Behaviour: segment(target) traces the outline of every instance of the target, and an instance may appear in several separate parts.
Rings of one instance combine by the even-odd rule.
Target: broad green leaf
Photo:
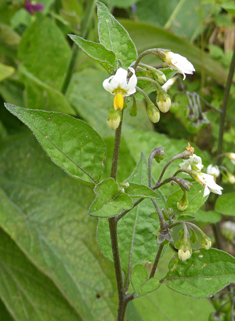
[[[92,216],[101,217],[105,218],[112,217],[119,214],[125,210],[131,208],[133,204],[131,199],[128,195],[119,192],[118,185],[112,177],[108,179],[104,180],[96,186],[94,190],[96,197],[91,206],[88,213]]]
[[[78,184],[77,180],[67,175],[51,162],[32,135],[25,133],[17,137],[11,135],[5,142],[1,142],[0,151],[0,184],[1,188],[0,205],[0,225],[10,236],[24,252],[34,265],[49,276],[72,306],[78,311],[82,320],[91,321],[116,321],[117,293],[115,287],[115,276],[112,264],[101,255],[96,240],[96,233],[97,221],[88,215],[88,206],[94,197],[91,187],[83,184]],[[23,275],[28,275],[25,269]],[[61,315],[57,320],[63,319]],[[69,316],[66,320],[70,320]]]
[[[193,213],[195,212],[204,204],[208,197],[203,197],[204,189],[201,185],[195,182],[187,193],[188,202],[188,206],[185,211],[179,211],[179,214]],[[181,198],[183,195],[183,191],[177,186],[175,186],[175,191],[171,194],[169,196],[167,200],[166,207],[167,208],[171,208],[174,210],[172,211],[177,211],[177,203]],[[183,178],[186,179],[190,177],[188,176]]]
[[[235,16],[235,5],[233,1],[228,1],[230,2],[225,2],[221,4],[221,7],[226,10],[226,11],[230,13],[234,16]]]
[[[221,64],[211,58],[210,55],[202,51],[194,45],[179,37],[163,29],[150,24],[139,22],[135,22],[130,20],[124,19],[119,19],[120,23],[126,28],[134,42],[137,48],[139,53],[151,48],[162,48],[169,49],[176,53],[180,54],[184,56],[195,66],[196,72],[200,72],[205,71],[207,75],[213,78],[219,83],[224,85],[227,78],[227,74]],[[149,55],[144,62],[154,65],[159,62],[162,63],[157,59],[155,55]],[[219,73],[220,77],[217,77]]]
[[[169,271],[163,280],[168,287],[180,293],[198,298],[210,297],[232,282],[235,283],[235,258],[224,252],[216,249],[205,250],[204,248],[193,252],[192,256],[186,261],[182,261],[177,257],[172,259],[169,265]]]
[[[217,212],[222,214],[225,215],[235,216],[235,207],[234,209],[235,201],[235,193],[228,193],[222,195],[216,200],[215,209]]]
[[[20,25],[29,26],[32,21],[33,18],[31,14],[23,8],[19,9],[21,10],[17,10],[11,19],[11,25],[13,29],[16,29]]]
[[[102,85],[103,81],[107,78],[107,72],[93,68],[87,68],[79,72],[74,74],[69,88],[66,94],[67,99],[71,105],[83,119],[89,123],[101,136],[114,136],[114,131],[107,126],[106,120],[109,110],[113,105],[113,96],[109,92],[105,91]],[[131,117],[129,114],[130,102],[129,106],[124,115],[124,127],[129,126],[143,130],[152,130],[152,125],[147,116],[144,104],[142,103],[138,103],[138,113],[136,117]]]
[[[71,49],[70,51],[69,46],[60,30],[53,22],[53,20],[39,13],[38,12],[36,21],[27,28],[23,35],[22,39],[20,43],[18,55],[20,60],[29,72],[39,79],[52,87],[60,90],[61,89],[65,73],[69,62]]]
[[[137,56],[137,52],[135,46],[128,33],[125,29],[113,16],[109,11],[107,7],[103,3],[99,2],[97,3],[98,10],[99,24],[98,22],[99,37],[100,43],[105,46],[108,50],[113,51],[117,58],[120,62],[122,67],[126,69],[136,60]]]
[[[197,320],[204,321],[208,321],[208,316],[214,309],[209,300],[205,299],[200,300],[190,297],[181,294],[171,290],[166,285],[162,284],[158,290],[141,297],[129,303],[127,307],[127,313],[128,321],[148,321],[152,320],[165,321],[193,321]],[[158,266],[155,276],[157,278],[162,278],[166,275],[169,261],[173,257],[174,253],[172,249],[168,247],[168,250],[160,260]]]
[[[43,320],[52,321],[61,320],[62,315],[65,320],[78,321],[82,321],[78,313],[63,296],[52,281],[35,267],[26,257],[7,234],[0,228],[0,254],[1,258],[0,263],[0,296],[9,310],[14,319],[14,320],[23,321],[30,318],[30,320],[39,321]],[[6,319],[0,319],[6,321]]]
[[[132,197],[145,198],[159,198],[159,195],[150,188],[146,186],[147,185],[133,183],[129,183],[129,187],[125,188],[125,193]]]
[[[109,73],[113,73],[114,71],[118,66],[118,62],[116,58],[114,53],[112,51],[108,50],[101,44],[89,41],[75,35],[69,35],[72,40],[89,56],[96,61],[98,61]]]
[[[214,210],[213,211],[209,211],[197,210],[193,215],[194,219],[198,222],[213,223],[219,222],[221,219],[221,215]]]
[[[13,74],[15,70],[13,67],[0,63],[0,81],[5,80],[3,79],[7,78]]]
[[[192,297],[187,297],[181,294],[171,290],[163,284],[158,290],[151,293],[147,295],[141,297],[129,303],[127,307],[127,313],[128,321],[148,321],[152,320],[163,321],[193,321],[197,320],[204,321],[208,321],[208,315],[215,310],[211,304],[208,299],[204,299],[199,300]],[[134,317],[138,315],[138,318]]]
[[[6,108],[23,122],[30,128],[53,162],[66,171],[70,175],[74,177],[90,184],[96,183],[99,179],[103,171],[105,156],[105,148],[103,140],[101,138],[89,125],[82,121],[69,116],[58,113],[36,110],[27,109],[9,104],[5,104]]]
[[[75,112],[66,99],[62,93],[58,90],[48,85],[44,82],[37,78],[25,68],[21,66],[20,71],[24,79],[25,89],[25,96],[24,94],[25,102],[25,107],[31,109],[37,109],[53,111],[67,113],[71,115],[75,115]]]
[[[121,264],[124,271],[128,271],[129,261],[131,268],[138,264],[144,264],[147,262],[152,262],[155,258],[158,248],[156,241],[156,237],[152,234],[158,227],[158,222],[149,217],[150,214],[155,211],[155,208],[150,200],[146,199],[124,216],[118,223],[118,231],[119,249]],[[104,219],[100,219],[99,222],[97,234],[99,246],[102,252],[109,260],[113,260],[110,237],[108,220]],[[143,154],[141,157],[131,177],[133,183],[141,183],[145,184],[148,180],[147,176],[148,168],[147,162]],[[161,199],[160,201],[157,201],[161,209],[164,203]]]
[[[156,290],[160,287],[159,279],[155,277],[148,279],[148,273],[146,269],[146,268],[141,265],[137,265],[134,269],[134,272],[135,273],[131,274],[131,282],[134,289],[134,290],[138,296],[142,296],[147,294]]]

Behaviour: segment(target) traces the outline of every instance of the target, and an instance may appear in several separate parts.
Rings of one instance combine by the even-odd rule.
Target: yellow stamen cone
[[[116,94],[114,98],[113,105],[113,106],[115,110],[122,110],[124,105],[124,96],[123,98],[122,94]]]

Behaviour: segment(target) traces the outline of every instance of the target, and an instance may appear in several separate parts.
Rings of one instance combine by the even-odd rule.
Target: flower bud
[[[178,251],[178,256],[180,260],[184,261],[190,258],[192,253],[192,249],[186,246],[181,247]]]
[[[122,182],[120,183],[119,184],[120,188],[121,187],[127,188],[131,185],[127,182]]]
[[[168,112],[171,106],[171,100],[170,98],[162,88],[159,88],[157,91],[157,98],[156,103],[160,111],[164,113]]]
[[[154,72],[152,68],[151,70],[153,73],[155,79],[158,83],[162,85],[166,82],[166,78],[165,74],[161,71],[157,69],[153,68],[155,69]]]
[[[188,193],[184,192],[182,197],[177,203],[177,207],[180,211],[184,211],[188,206],[188,203],[187,194]]]
[[[121,113],[118,111],[111,109],[110,110],[107,116],[107,120],[106,120],[109,127],[109,128],[114,130],[118,128],[121,121]]]
[[[137,107],[137,103],[135,98],[133,95],[133,105],[131,107],[129,112],[130,116],[134,117],[137,116],[137,111],[138,111]]]
[[[149,105],[151,104],[148,104],[147,109],[147,114],[150,120],[154,123],[155,123],[159,122],[160,118],[160,113],[157,107],[153,104]]]
[[[230,173],[229,173],[227,178],[229,183],[234,184],[235,182],[235,176]]]
[[[201,244],[204,248],[208,250],[209,249],[211,248],[212,243],[210,239],[206,236],[202,236],[201,240]]]

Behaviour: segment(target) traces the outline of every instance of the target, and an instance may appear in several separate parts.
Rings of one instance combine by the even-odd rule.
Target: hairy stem
[[[118,292],[119,303],[117,321],[123,321],[127,304],[125,300],[126,300],[126,297],[124,291],[124,285],[121,267],[119,252],[118,244],[117,227],[118,221],[115,217],[111,217],[110,219],[109,217],[109,225],[113,256],[115,272]],[[115,136],[113,155],[111,173],[111,177],[115,179],[116,180],[118,164],[120,146],[121,138],[122,125],[122,121],[121,120],[119,127],[116,129]]]
[[[158,249],[158,250],[153,266],[151,270],[151,272],[149,278],[149,279],[153,277],[154,277],[156,271],[161,255],[162,251],[164,247],[165,246],[161,243]]]

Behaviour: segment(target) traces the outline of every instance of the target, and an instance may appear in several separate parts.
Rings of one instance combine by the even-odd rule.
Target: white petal
[[[210,193],[210,191],[208,187],[206,186],[205,185],[203,197],[208,196]]]

